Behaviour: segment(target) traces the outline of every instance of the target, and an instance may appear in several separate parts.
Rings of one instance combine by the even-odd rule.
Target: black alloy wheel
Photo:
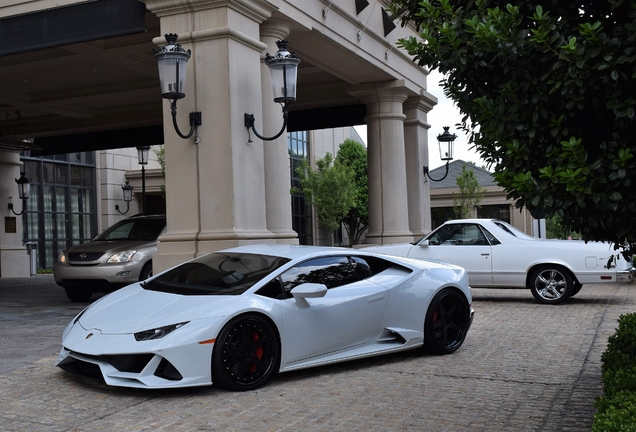
[[[449,354],[454,352],[460,348],[464,341],[470,325],[470,309],[464,294],[457,290],[450,288],[446,288],[437,293],[431,302],[425,318],[424,333],[424,346],[427,350],[437,354]]]
[[[528,279],[528,287],[537,301],[544,304],[560,304],[571,296],[574,290],[574,282],[568,271],[558,266],[546,266],[539,267],[533,271]]]
[[[277,370],[280,356],[280,346],[277,334],[267,320],[257,315],[244,315],[236,318],[229,322],[220,332],[215,343],[212,358],[212,372],[213,384],[233,391],[243,391],[256,389],[267,381],[273,372]]]

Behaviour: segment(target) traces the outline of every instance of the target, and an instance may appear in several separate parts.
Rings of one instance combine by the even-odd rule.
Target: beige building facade
[[[440,182],[430,182],[430,195],[432,228],[435,228],[447,220],[456,218],[453,211],[454,203],[459,194],[460,189],[456,182],[457,178],[461,174],[464,167],[473,172],[482,192],[482,198],[477,207],[473,208],[469,218],[496,218],[509,223],[529,235],[545,237],[545,222],[543,222],[543,236],[538,230],[537,222],[526,208],[517,209],[514,202],[507,198],[507,192],[501,187],[497,185],[491,173],[484,168],[461,160],[454,160],[449,165],[448,175]],[[430,171],[431,178],[440,179],[445,175],[445,167],[440,167]]]
[[[0,124],[0,196],[18,195],[14,179],[20,175],[20,146],[32,147],[32,154],[55,154],[76,151],[98,151],[99,219],[103,227],[120,217],[114,210],[126,175],[138,190],[135,145],[165,145],[167,234],[163,236],[153,264],[158,271],[199,255],[226,247],[258,243],[298,243],[290,212],[289,153],[286,135],[266,143],[249,132],[244,123],[244,114],[255,114],[255,128],[265,136],[275,135],[282,125],[281,107],[273,102],[269,70],[264,63],[265,53],[276,53],[276,41],[285,39],[300,58],[297,100],[290,105],[288,132],[311,131],[315,134],[359,124],[367,124],[370,224],[365,243],[390,243],[411,241],[431,229],[428,183],[423,180],[422,166],[428,165],[428,125],[426,115],[438,101],[426,91],[426,72],[394,45],[398,38],[415,34],[411,29],[386,26],[385,1],[380,0],[359,11],[354,0],[114,0],[89,2],[66,0],[7,0],[0,5],[0,24],[7,33],[23,37],[9,38],[0,52],[0,72],[6,84],[0,92],[0,102],[7,114]],[[169,103],[160,98],[157,66],[150,49],[165,45],[164,33],[178,33],[178,43],[193,53],[187,66],[186,97],[178,101],[176,121],[182,130],[187,129],[189,112],[200,111],[202,122],[192,139],[181,139],[175,131]],[[13,231],[12,215],[4,205],[5,226],[0,235],[0,276],[9,277],[27,274],[28,262],[19,215]],[[157,165],[147,166],[149,178],[156,179]]]

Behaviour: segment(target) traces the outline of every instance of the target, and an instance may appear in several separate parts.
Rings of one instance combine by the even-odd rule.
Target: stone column
[[[9,196],[11,196],[15,212],[20,213],[22,209],[22,203],[19,198],[17,185],[14,179],[19,178],[22,165],[20,161],[19,153],[10,151],[0,151],[0,214],[2,214],[2,226],[0,230],[0,278],[21,277],[30,277],[30,263],[27,251],[23,244],[23,231],[22,216],[17,216],[8,209]]]
[[[428,130],[430,126],[427,122],[427,114],[437,102],[435,97],[423,90],[423,96],[409,97],[404,104],[404,112],[406,116],[404,125],[408,204],[409,228],[416,240],[431,231],[430,194],[430,184],[423,172],[423,166],[428,166]]]
[[[366,243],[379,244],[409,242],[413,240],[413,235],[409,229],[405,152],[403,103],[410,93],[401,80],[382,83],[366,84],[348,88],[347,91],[362,101],[367,106],[367,115],[365,119],[367,126],[369,194],[369,230],[366,236]]]
[[[268,47],[260,41],[260,24],[269,18],[274,8],[271,4],[256,0],[228,1],[186,0],[144,0],[148,9],[159,16],[162,33],[179,33],[177,42],[193,52],[188,65],[186,97],[178,102],[178,122],[182,130],[189,130],[188,113],[196,110],[202,112],[202,125],[197,129],[198,145],[193,139],[183,140],[174,131],[168,102],[164,101],[164,125],[166,168],[166,186],[168,233],[160,238],[159,248],[153,262],[155,272],[208,252],[239,245],[275,241],[266,227],[264,158],[262,141],[253,139],[248,145],[248,132],[244,125],[244,113],[253,113],[257,120],[257,127],[262,127],[263,111],[261,80],[261,55]],[[279,105],[273,104],[270,109],[280,111]],[[159,38],[153,42],[159,45],[165,43]]]
[[[285,132],[278,138],[271,141],[261,141],[254,137],[252,145],[262,145],[264,152],[265,197],[267,228],[273,235],[277,243],[298,244],[298,234],[292,229],[289,156],[287,144],[287,133]],[[283,124],[282,112],[279,105],[273,101],[273,92],[270,69],[264,62],[265,52],[262,52],[261,61],[261,82],[263,106],[263,132],[258,131],[264,136],[269,137],[276,135],[280,130]],[[283,20],[270,19],[261,25],[260,32],[261,41],[267,45],[267,52],[274,56],[278,49],[276,42],[287,38],[291,24]],[[293,46],[288,48],[293,51]]]

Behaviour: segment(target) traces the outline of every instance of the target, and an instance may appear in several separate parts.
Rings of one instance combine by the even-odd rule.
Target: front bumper
[[[74,325],[69,331],[55,365],[68,372],[91,378],[102,379],[107,385],[134,388],[176,388],[211,385],[211,369],[210,364],[213,344],[188,343],[158,348],[159,344],[152,342],[135,342],[133,335],[103,335],[97,330],[86,331]]]
[[[72,265],[55,262],[53,271],[56,283],[62,285],[85,284],[90,281],[106,285],[110,284],[120,286],[131,284],[137,282],[144,263],[137,261],[132,262],[92,265]]]

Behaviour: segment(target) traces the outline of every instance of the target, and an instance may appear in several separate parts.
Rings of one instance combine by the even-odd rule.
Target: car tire
[[[213,384],[234,391],[244,391],[256,389],[267,381],[273,372],[278,370],[280,355],[280,345],[278,335],[268,320],[258,315],[251,314],[237,317],[224,326],[216,339],[212,355],[212,374]]]
[[[436,294],[430,304],[426,314],[424,326],[424,348],[428,351],[437,354],[449,354],[458,350],[462,345],[464,341],[470,325],[470,309],[464,294],[457,290],[452,288],[445,288]]]
[[[152,261],[148,261],[143,267],[140,273],[139,280],[140,282],[145,280],[152,276]]]
[[[88,302],[92,296],[92,292],[75,288],[64,287],[67,296],[71,301],[81,303]]]
[[[531,272],[527,282],[527,286],[531,291],[536,300],[540,303],[547,304],[559,304],[566,300],[572,295],[574,288],[574,284],[573,279],[569,272],[560,266],[555,266],[545,265],[537,268]]]
[[[577,281],[575,281],[573,286],[573,290],[571,294],[570,293],[570,297],[572,297],[579,293],[582,288],[582,284]]]

